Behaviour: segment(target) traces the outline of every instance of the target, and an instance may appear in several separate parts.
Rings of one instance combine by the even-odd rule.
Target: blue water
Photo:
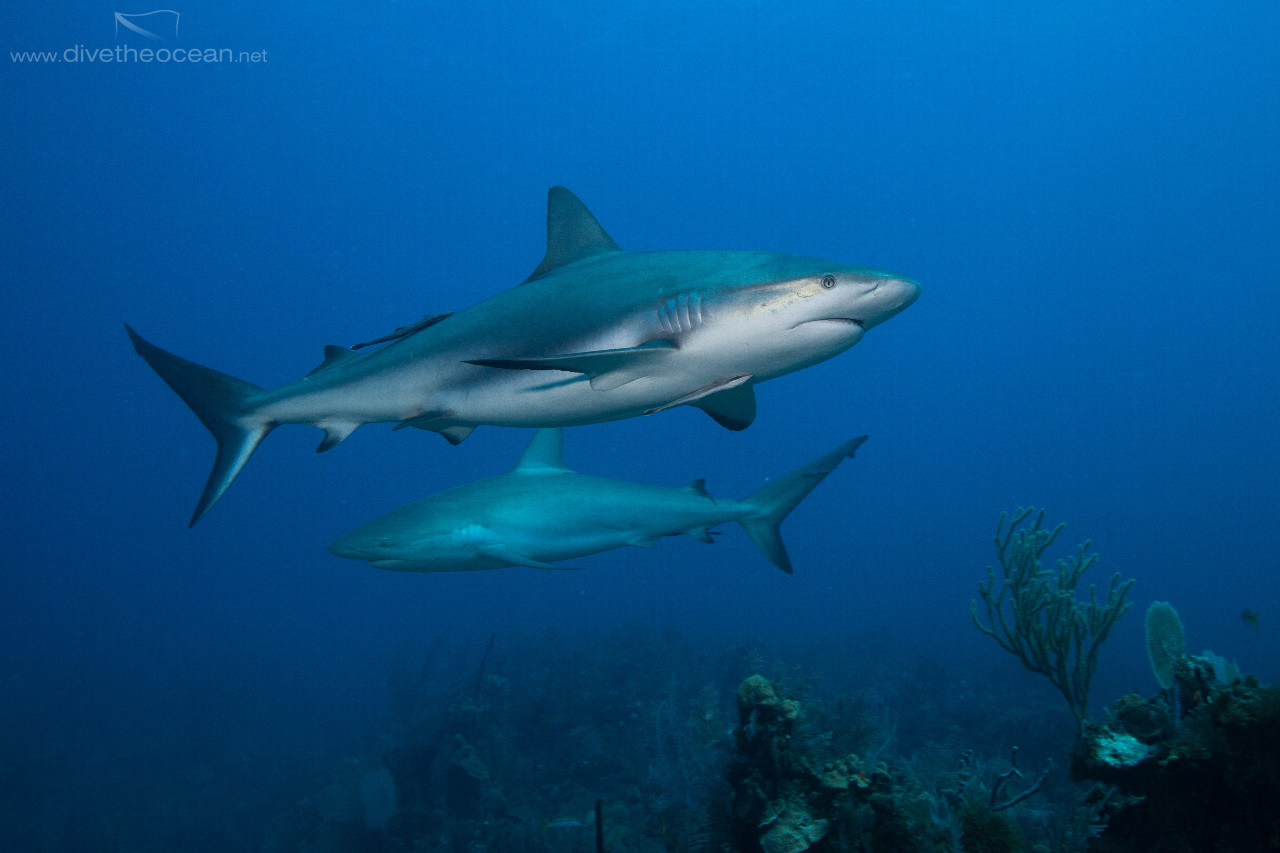
[[[0,226],[6,317],[3,382],[4,593],[0,595],[0,663],[6,748],[19,764],[3,788],[99,802],[113,786],[155,783],[169,755],[198,756],[217,708],[303,763],[352,752],[384,713],[386,677],[397,648],[441,636],[479,653],[488,637],[549,630],[584,638],[623,622],[704,635],[847,639],[882,629],[909,653],[1004,675],[1030,692],[1050,690],[972,628],[968,613],[1001,511],[1032,503],[1068,525],[1061,555],[1088,538],[1102,557],[1091,578],[1136,577],[1131,613],[1104,647],[1094,703],[1155,689],[1143,649],[1141,612],[1155,599],[1177,606],[1192,650],[1213,649],[1267,680],[1280,676],[1280,594],[1273,532],[1280,472],[1277,319],[1280,314],[1280,6],[1274,3],[973,3],[402,3],[185,6],[169,45],[264,53],[256,63],[90,62],[86,51],[162,45],[116,27],[109,6],[24,3],[3,12],[4,197]],[[312,453],[320,433],[295,426],[274,432],[205,522],[185,527],[214,454],[207,432],[127,345],[122,320],[165,349],[266,387],[293,380],[319,363],[323,344],[364,341],[426,314],[460,309],[520,282],[542,258],[547,187],[574,189],[624,249],[770,249],[897,269],[924,284],[920,301],[838,358],[758,387],[759,417],[748,431],[730,434],[693,408],[568,431],[565,456],[581,472],[674,487],[704,476],[712,494],[736,497],[857,434],[872,438],[783,525],[796,574],[778,573],[734,526],[712,548],[685,538],[584,559],[587,571],[398,575],[326,554],[335,535],[411,500],[511,467],[530,433],[483,427],[457,448],[431,434],[369,426],[324,457]],[[52,51],[59,62],[15,61],[22,51]],[[1238,618],[1245,607],[1261,613],[1256,633]]]

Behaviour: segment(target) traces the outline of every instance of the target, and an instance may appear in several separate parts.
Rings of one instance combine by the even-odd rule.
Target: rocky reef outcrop
[[[1280,686],[1264,686],[1252,677],[1241,678],[1236,670],[1220,657],[1207,653],[1181,656],[1174,671],[1176,686],[1149,700],[1132,694],[1116,702],[1105,719],[1088,725],[1073,750],[1071,773],[1077,781],[1094,781],[1115,787],[1109,796],[1110,819],[1104,832],[1089,847],[1099,853],[1170,853],[1201,850],[1228,853],[1280,850]]]

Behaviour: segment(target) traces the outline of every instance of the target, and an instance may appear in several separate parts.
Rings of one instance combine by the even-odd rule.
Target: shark
[[[852,458],[867,436],[854,438],[737,501],[712,497],[701,478],[682,488],[668,488],[579,474],[564,464],[562,428],[538,429],[513,471],[459,486],[399,508],[338,538],[327,547],[336,556],[367,561],[376,568],[411,572],[453,572],[487,570],[518,566],[540,569],[571,569],[558,563],[626,546],[656,547],[662,537],[682,535],[710,544],[717,525],[736,521],[770,562],[789,575],[794,571],[779,531],[783,519],[846,458]]]
[[[223,495],[267,434],[282,424],[309,424],[325,432],[317,452],[333,449],[363,424],[381,423],[436,432],[456,445],[480,425],[545,428],[599,423],[655,413],[685,405],[699,408],[729,430],[744,430],[756,417],[754,385],[825,361],[857,344],[868,330],[897,315],[916,300],[922,287],[910,277],[878,268],[775,252],[698,250],[623,251],[576,195],[559,185],[548,192],[546,252],[526,281],[457,312],[433,314],[355,347],[326,346],[322,363],[300,379],[269,390],[169,353],[124,324],[134,349],[192,410],[217,440],[216,459],[189,523],[195,525]]]

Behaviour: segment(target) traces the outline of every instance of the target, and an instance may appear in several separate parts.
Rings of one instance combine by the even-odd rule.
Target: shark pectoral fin
[[[593,390],[607,391],[659,371],[663,362],[676,347],[675,343],[666,339],[657,339],[635,347],[595,351],[540,357],[466,360],[469,364],[507,369],[540,370],[557,370],[582,374],[589,377]]]
[[[489,544],[480,548],[478,552],[481,556],[502,561],[509,564],[539,569],[552,570],[578,570],[579,567],[557,565],[540,562],[524,555],[507,546],[498,544]]]
[[[316,367],[307,374],[309,376],[321,371],[328,369],[345,362],[359,354],[350,349],[336,345],[328,345],[324,347],[324,359],[321,364]]]
[[[733,431],[740,431],[751,425],[756,415],[756,403],[753,384],[740,384],[716,391],[692,403],[692,405],[703,410],[722,426]]]
[[[661,538],[660,536],[637,536],[626,543],[628,546],[647,548],[652,549],[657,548]]]
[[[693,404],[707,412],[718,422],[730,429],[741,430],[749,426],[755,415],[755,401],[752,387],[748,383],[753,377],[750,373],[718,380],[664,405],[648,410],[643,414],[649,415],[685,404]]]
[[[360,426],[360,423],[344,422],[319,422],[314,425],[326,432],[325,437],[316,449],[317,453],[328,451],[339,444]]]

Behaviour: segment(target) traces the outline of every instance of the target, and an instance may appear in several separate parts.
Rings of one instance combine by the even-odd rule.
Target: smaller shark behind
[[[472,571],[517,566],[545,569],[571,568],[552,564],[625,546],[656,547],[662,537],[683,534],[710,544],[715,525],[737,521],[767,558],[788,575],[793,570],[779,531],[783,519],[846,458],[852,458],[867,436],[855,437],[824,455],[771,482],[740,501],[711,497],[700,478],[678,490],[578,474],[563,463],[561,428],[539,429],[513,471],[457,487],[401,507],[331,542],[327,549],[336,556],[363,560],[380,569],[427,572]]]

